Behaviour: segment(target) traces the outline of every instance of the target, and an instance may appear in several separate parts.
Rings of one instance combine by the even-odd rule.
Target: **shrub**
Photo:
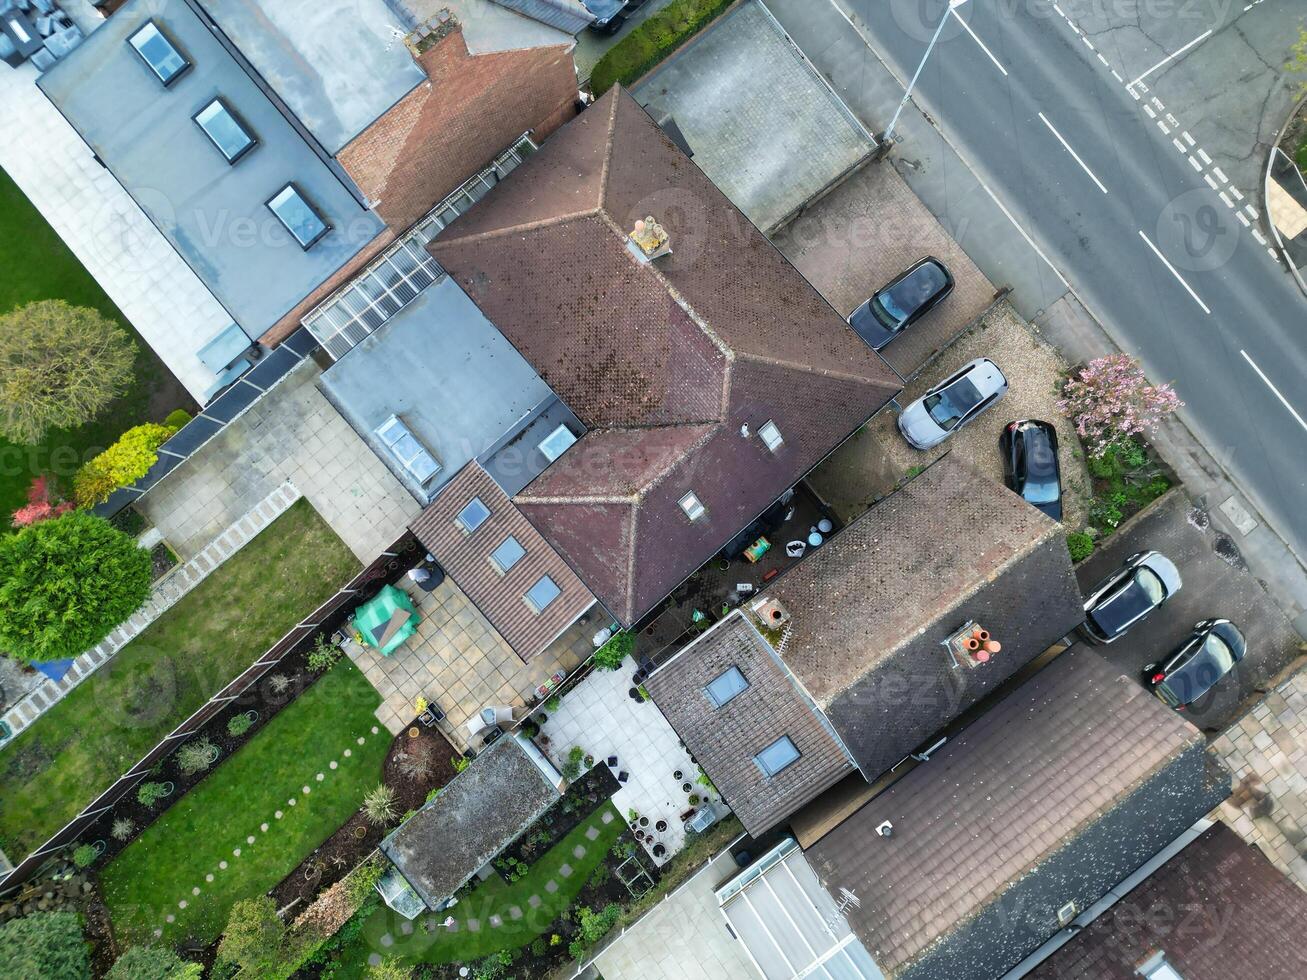
[[[466,756],[460,756],[456,758],[451,758],[451,763],[456,773],[460,773],[467,769],[470,765],[472,760]]]
[[[607,670],[615,670],[620,669],[624,660],[634,648],[635,638],[633,634],[627,631],[622,631],[611,637],[594,655],[594,662],[597,667]]]
[[[331,643],[326,636],[321,634],[316,637],[313,647],[308,656],[307,663],[310,670],[316,673],[322,673],[334,666],[343,655],[343,650]]]
[[[129,429],[110,447],[84,464],[73,478],[73,497],[79,506],[88,508],[105,500],[118,488],[131,485],[145,475],[158,459],[157,449],[176,431],[166,426],[147,422]]]
[[[436,787],[429,791],[424,802],[429,803],[439,795],[441,791],[441,787]]]
[[[434,772],[434,761],[432,757],[434,749],[431,742],[414,740],[414,744],[397,754],[395,758],[397,770],[403,777],[410,780],[417,781],[428,778]]]
[[[411,967],[405,965],[396,957],[387,957],[378,964],[367,966],[364,975],[369,980],[409,980],[413,971]]]
[[[472,964],[471,974],[474,980],[495,980],[503,976],[512,962],[512,953],[506,949],[491,954]]]
[[[60,300],[46,300],[31,303],[0,316],[0,435],[22,445],[32,445],[42,440],[52,429],[76,427],[94,418],[115,398],[128,389],[137,352],[126,331],[93,309],[73,306]]]
[[[169,412],[164,421],[163,425],[176,431],[193,420],[191,414],[184,409],[179,408]]]
[[[548,951],[548,944],[546,939],[541,936],[532,941],[529,948],[532,955],[537,958],[544,957]]]
[[[665,8],[649,17],[609,50],[596,64],[591,75],[591,87],[597,97],[616,84],[627,85],[642,76],[724,10],[734,0],[673,0]]]
[[[120,817],[113,821],[111,829],[111,835],[115,840],[122,841],[126,841],[130,839],[136,828],[135,822],[128,818]]]
[[[27,504],[13,513],[11,524],[16,528],[21,528],[60,516],[75,508],[73,503],[56,501],[55,495],[46,476],[36,476],[27,490]]]
[[[364,900],[374,892],[375,887],[383,876],[385,869],[381,863],[375,860],[369,860],[356,867],[347,877],[346,894],[350,902],[356,907],[361,906]]]
[[[579,909],[577,938],[569,945],[569,952],[575,959],[583,957],[587,949],[604,938],[621,916],[621,908],[616,904],[609,904],[596,913],[586,906]]]
[[[1092,537],[1084,532],[1070,532],[1066,537],[1069,552],[1072,562],[1079,562],[1089,557],[1094,549],[1094,542]]]
[[[168,795],[165,784],[157,782],[145,782],[138,788],[137,797],[139,803],[143,806],[152,808],[157,802]]]
[[[529,739],[533,739],[540,733],[540,726],[532,719],[527,719],[522,723],[521,730],[524,736]]]
[[[285,693],[290,686],[290,679],[281,673],[270,675],[268,685],[274,695],[281,695]]]
[[[257,898],[237,901],[232,907],[217,953],[219,960],[234,964],[252,976],[263,976],[275,974],[286,950],[286,927],[277,914],[274,901],[265,895]]]
[[[569,782],[578,779],[581,774],[585,752],[580,746],[573,746],[570,750],[567,758],[562,767],[562,774]]]
[[[556,713],[561,704],[561,694],[553,694],[545,703],[545,708],[549,714]]]
[[[43,661],[75,657],[91,648],[140,607],[151,591],[151,560],[148,552],[103,520],[83,512],[74,512],[29,527],[0,539],[0,648],[24,661]]]
[[[394,791],[385,784],[381,784],[364,796],[362,808],[366,819],[375,826],[383,826],[394,821],[397,816],[396,799]]]
[[[24,917],[13,919],[0,926],[0,977],[28,980],[72,980],[90,977],[89,956],[77,915],[70,912],[35,912]]]
[[[1058,408],[1071,419],[1090,456],[1102,456],[1114,445],[1138,434],[1151,433],[1168,416],[1183,405],[1170,384],[1150,385],[1137,359],[1125,354],[1114,354],[1092,360],[1075,372],[1064,384]]]
[[[202,969],[199,964],[183,961],[170,948],[154,946],[132,946],[113,965],[106,975],[107,980],[180,980],[192,977],[198,978]]]
[[[697,783],[705,787],[707,791],[713,793],[717,792],[716,787],[706,773],[700,768],[700,773],[696,780]]]
[[[86,868],[95,862],[99,855],[95,847],[89,844],[82,844],[73,851],[72,860],[75,866],[79,868]]]
[[[234,737],[239,737],[245,734],[254,724],[254,719],[247,713],[241,713],[230,718],[226,726],[229,736]]]
[[[184,772],[191,775],[207,770],[215,761],[214,754],[215,746],[207,736],[203,736],[198,739],[185,743],[177,753],[178,766]]]

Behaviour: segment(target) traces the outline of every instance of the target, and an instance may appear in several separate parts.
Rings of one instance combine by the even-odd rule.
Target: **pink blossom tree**
[[[45,476],[37,476],[33,480],[27,494],[28,503],[13,513],[12,524],[17,529],[57,517],[75,508],[72,502],[56,502],[48,480]]]
[[[1091,360],[1077,371],[1064,383],[1058,407],[1072,422],[1091,456],[1101,457],[1112,445],[1137,434],[1152,434],[1165,418],[1184,404],[1169,384],[1154,385],[1149,383],[1138,361],[1126,354],[1118,353]]]

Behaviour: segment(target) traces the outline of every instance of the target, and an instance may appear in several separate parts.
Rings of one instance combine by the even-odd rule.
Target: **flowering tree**
[[[1152,433],[1161,422],[1184,404],[1169,384],[1153,385],[1149,383],[1138,361],[1125,354],[1113,354],[1092,360],[1073,374],[1064,384],[1058,407],[1072,422],[1091,455],[1099,458],[1114,444],[1130,436]]]
[[[75,505],[71,502],[56,502],[48,480],[45,476],[37,476],[33,480],[27,494],[28,504],[13,513],[12,525],[17,528],[21,528],[62,515],[73,509]]]

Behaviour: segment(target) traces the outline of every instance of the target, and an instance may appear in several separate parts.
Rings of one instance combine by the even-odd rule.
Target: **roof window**
[[[1172,965],[1168,963],[1164,952],[1158,951],[1143,963],[1138,966],[1137,971],[1139,975],[1147,980],[1183,980],[1182,976]]]
[[[577,441],[576,436],[564,425],[560,425],[539,443],[540,452],[551,462],[556,461],[567,449]]]
[[[502,575],[506,573],[520,561],[526,554],[526,549],[510,534],[492,553],[489,559],[498,572]]]
[[[788,736],[781,736],[754,756],[754,760],[763,774],[768,777],[773,777],[777,775],[800,758],[800,754],[794,744]]]
[[[690,491],[685,494],[679,501],[680,506],[688,518],[692,521],[696,521],[705,514],[706,510],[703,504],[694,492]]]
[[[330,228],[301,194],[293,183],[287,185],[266,203],[268,207],[305,251],[327,234]]]
[[[769,420],[759,430],[759,436],[770,451],[776,453],[783,443],[783,437],[778,427],[773,421]]]
[[[537,614],[542,613],[561,593],[561,588],[546,574],[540,578],[525,594],[524,598],[528,606]]]
[[[454,519],[465,533],[470,534],[482,525],[492,514],[479,497],[473,497],[464,507]]]
[[[170,85],[191,67],[190,63],[153,21],[148,21],[129,37],[129,43],[145,63],[165,87]]]
[[[229,163],[233,164],[255,146],[257,142],[220,98],[215,98],[193,117],[196,122]]]
[[[716,709],[722,707],[749,687],[748,683],[737,666],[733,665],[708,683],[704,690]]]
[[[441,470],[441,466],[412,434],[405,424],[392,415],[375,430],[375,434],[407,471],[420,485],[424,485]]]

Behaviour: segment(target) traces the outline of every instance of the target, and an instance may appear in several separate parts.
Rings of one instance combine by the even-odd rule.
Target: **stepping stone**
[[[605,810],[603,813],[601,819],[604,824],[609,824],[615,819],[614,814],[610,811]]]
[[[215,877],[213,873],[207,873],[205,880],[210,883],[214,881]]]
[[[329,764],[330,769],[334,770],[337,769],[339,764],[336,760],[332,760]]]
[[[368,956],[367,961],[370,966],[376,967],[382,965],[383,959],[381,955],[377,953],[373,953]]]
[[[455,921],[448,926],[449,932],[457,932],[461,928],[459,922]],[[437,923],[438,926],[440,923]]]
[[[185,909],[188,904],[186,900],[181,900],[178,904],[178,909]]]
[[[283,818],[284,814],[282,810],[277,810],[274,814],[275,819],[279,820]]]
[[[475,933],[480,931],[480,921],[475,918],[469,918],[467,921],[467,927],[470,932]]]
[[[269,824],[265,822],[260,825],[260,831],[266,833],[269,829]]]
[[[523,917],[523,910],[518,906],[515,905],[509,908],[509,914],[511,919],[518,920]]]
[[[309,795],[311,792],[311,787],[307,785],[302,787],[302,793],[305,795]]]
[[[158,938],[162,937],[162,929],[155,928],[154,933],[154,937]]]
[[[288,799],[287,804],[289,806],[293,806],[297,805],[297,799],[293,797]]]
[[[385,933],[380,938],[381,945],[385,947],[389,947],[393,945],[395,940],[390,933]]]
[[[570,865],[565,863],[559,869],[559,875],[565,878],[570,877],[573,873],[573,869]]]
[[[219,862],[219,870],[226,870],[228,866],[228,862],[225,860]],[[239,849],[235,852],[239,855]]]
[[[343,753],[343,756],[347,758],[352,756],[352,749],[346,748]]]
[[[357,744],[361,746],[365,744],[366,739],[362,736],[357,738]]]
[[[192,896],[197,896],[201,893],[201,889],[197,886],[198,887],[193,887],[192,892]]]
[[[371,733],[375,735],[379,733],[379,728],[376,726],[372,726],[371,729]]]
[[[496,914],[490,916],[489,920],[490,924],[493,928],[498,928],[502,926],[503,922],[502,917]]]
[[[599,829],[592,826],[585,831],[585,837],[589,840],[593,841],[597,839],[599,835]]]
[[[247,844],[251,845],[255,843],[256,838],[252,835],[247,837]]]
[[[412,922],[408,921],[403,921],[400,925],[400,931],[405,935],[410,935],[413,933],[414,929]]]
[[[587,851],[586,847],[581,844],[576,844],[573,849],[573,853],[576,858],[580,859],[584,857]]]
[[[551,879],[545,883],[545,890],[550,893],[556,893],[560,887],[555,880]]]
[[[323,773],[320,772],[316,774],[315,779],[320,782],[326,778]]]
[[[539,908],[542,904],[542,900],[539,895],[532,894],[528,899],[528,905],[533,909]]]
[[[175,922],[175,915],[170,913],[165,918],[166,923],[170,924]]]

